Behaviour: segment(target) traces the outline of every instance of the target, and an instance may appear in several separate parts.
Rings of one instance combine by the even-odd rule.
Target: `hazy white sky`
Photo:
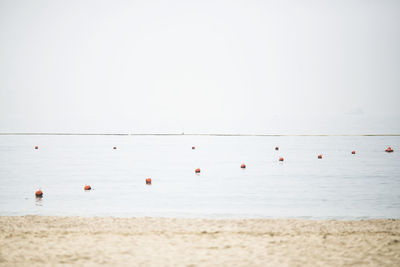
[[[182,132],[200,132],[279,133],[400,133],[400,1],[369,0],[317,1],[105,1],[36,1],[0,0],[0,132]]]

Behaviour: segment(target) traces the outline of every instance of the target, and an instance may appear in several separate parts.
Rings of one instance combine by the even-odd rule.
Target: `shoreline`
[[[151,217],[135,218],[107,217],[41,216],[0,216],[0,266],[76,264],[83,265],[116,265],[177,266],[215,266],[219,265],[230,266],[313,266],[317,265],[340,266],[354,264],[365,266],[393,266],[400,263],[400,219],[375,219],[346,221],[338,220],[280,219],[209,219],[177,218],[155,218]]]
[[[127,214],[125,215],[118,214],[114,215],[104,215],[104,213],[98,215],[88,214],[65,214],[67,215],[53,214],[49,215],[45,213],[39,214],[32,213],[32,214],[7,214],[0,214],[0,218],[5,217],[15,218],[20,217],[43,217],[66,218],[75,218],[90,219],[103,218],[126,219],[162,219],[185,220],[223,221],[254,220],[263,220],[267,221],[272,220],[286,220],[318,222],[336,221],[341,222],[377,221],[383,221],[387,220],[396,221],[400,221],[400,217],[383,217],[360,216],[356,217],[342,216],[325,216],[321,217],[311,216],[295,216],[291,217],[285,216],[268,216],[246,215],[242,216],[236,215],[208,215],[210,214],[202,215],[196,214],[186,215],[161,215],[158,213],[153,214],[143,213],[136,213],[136,215]]]
[[[61,132],[57,133],[47,132],[12,132],[8,133],[3,131],[0,135],[12,135],[43,136],[210,136],[241,137],[239,136],[248,137],[286,137],[284,136],[293,137],[325,137],[334,136],[341,137],[339,136],[347,137],[345,136],[354,137],[375,137],[383,136],[386,137],[396,137],[400,136],[400,133],[376,133],[354,134],[268,134],[256,133],[252,134],[246,133],[186,133],[71,133]]]

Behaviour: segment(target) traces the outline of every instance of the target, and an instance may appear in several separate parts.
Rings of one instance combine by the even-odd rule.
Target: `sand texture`
[[[149,218],[114,218],[110,217],[96,218],[24,216],[19,217],[0,217],[0,266],[57,265],[62,264],[84,266],[106,265],[125,266],[351,266],[400,266],[400,220],[332,221],[320,221],[285,219],[243,219],[221,220]]]

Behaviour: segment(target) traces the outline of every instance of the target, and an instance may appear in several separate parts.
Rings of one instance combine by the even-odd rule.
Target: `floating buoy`
[[[322,154],[319,154],[318,157],[318,159],[322,159]]]
[[[91,186],[89,185],[85,185],[84,188],[84,190],[91,190]]]
[[[200,168],[196,168],[198,169],[195,169],[195,173],[200,173]]]
[[[277,146],[276,145],[275,150],[279,150],[279,147]]]
[[[195,146],[192,146],[192,150],[196,149],[195,148]]]
[[[356,154],[356,151],[353,150],[351,153],[352,154]]]
[[[35,146],[34,149],[38,149],[38,146]]]
[[[152,179],[150,178],[146,178],[146,184],[151,184],[152,183]]]
[[[116,150],[117,148],[118,147],[114,146],[113,149]]]
[[[284,159],[285,158],[281,157],[280,156],[279,161],[284,161]]]
[[[243,162],[243,164],[241,164],[241,168],[246,168],[246,166]]]
[[[393,152],[394,151],[390,146],[384,151],[389,152]]]
[[[40,198],[41,197],[43,196],[43,193],[41,189],[40,189],[35,192],[35,196]]]

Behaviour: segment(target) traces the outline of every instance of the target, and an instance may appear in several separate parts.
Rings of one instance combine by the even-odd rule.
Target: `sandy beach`
[[[0,220],[0,266],[50,265],[67,264],[90,266],[102,264],[107,265],[153,266],[327,266],[345,266],[349,265],[368,266],[394,266],[400,264],[400,220],[330,221],[321,221],[286,219],[234,219],[224,220],[155,218],[125,218],[97,217],[93,218],[29,216],[10,217],[2,216]]]

